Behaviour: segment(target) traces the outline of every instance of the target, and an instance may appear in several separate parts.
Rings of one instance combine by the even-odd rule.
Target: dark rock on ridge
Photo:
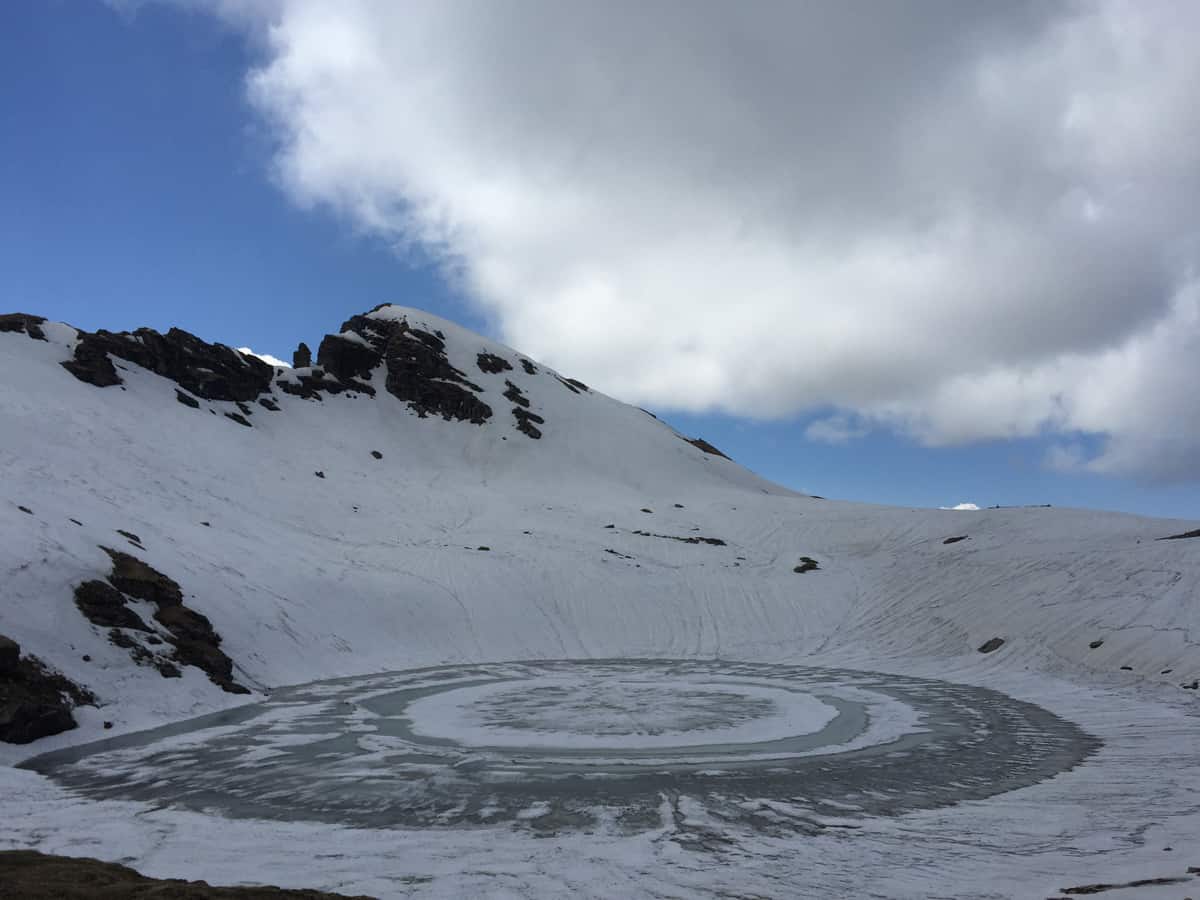
[[[125,866],[89,858],[55,856],[27,850],[0,850],[0,895],[35,900],[305,900],[373,900],[362,896],[347,898],[343,895],[309,890],[290,890],[267,886],[239,887],[213,887],[206,882],[148,878]]]
[[[306,368],[312,366],[312,355],[311,350],[306,343],[301,342],[293,354],[293,368]]]
[[[1185,539],[1200,538],[1200,529],[1190,531],[1181,533],[1157,539],[1159,540],[1178,540]]]
[[[71,711],[75,705],[95,704],[95,698],[90,692],[61,675],[48,669],[40,660],[28,655],[22,658],[19,644],[0,634],[0,741],[22,744],[75,728],[76,724]]]
[[[373,397],[377,391],[369,384],[351,378],[339,379],[333,376],[328,376],[322,367],[314,367],[307,373],[296,375],[296,382],[289,380],[281,380],[277,383],[279,388],[286,393],[309,399],[322,400],[321,392],[336,395],[350,391],[356,391]]]
[[[325,336],[318,349],[317,365],[341,381],[369,378],[372,371],[380,363],[380,355],[373,346],[365,345],[355,338],[363,336],[343,328],[343,333]]]
[[[80,380],[102,387],[123,383],[110,358],[123,359],[169,379],[196,396],[209,400],[250,401],[270,390],[274,369],[266,363],[220,344],[210,344],[181,329],[172,328],[165,335],[148,328],[141,328],[134,332],[80,332],[73,359],[61,364]]]
[[[41,327],[46,321],[44,317],[22,313],[0,314],[0,332],[23,333],[33,339],[45,341],[46,337]]]
[[[701,438],[688,438],[680,436],[684,440],[706,453],[730,460],[730,458],[710,443]]]
[[[449,362],[446,356],[444,336],[411,327],[405,319],[378,319],[359,314],[343,323],[340,335],[326,335],[318,351],[318,363],[339,380],[367,378],[382,363],[386,370],[385,386],[389,393],[408,404],[420,416],[437,415],[447,420],[467,421],[480,425],[492,416],[492,409],[475,395],[482,390]],[[347,332],[357,335],[361,340],[346,337]]]
[[[978,648],[978,652],[986,654],[996,651],[1005,644],[1004,638],[994,637],[988,640]]]
[[[416,329],[410,329],[403,320],[388,342],[385,353],[387,372],[386,386],[389,393],[406,402],[422,417],[432,413],[449,420],[457,420],[480,424],[491,418],[492,409],[472,393],[482,390],[449,363],[444,351],[444,342],[435,336]]]

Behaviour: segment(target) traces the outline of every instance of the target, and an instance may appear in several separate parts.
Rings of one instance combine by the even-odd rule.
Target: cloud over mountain
[[[845,440],[876,427],[895,428],[931,445],[1045,434],[1062,435],[1055,464],[1157,478],[1195,478],[1200,451],[1200,413],[1190,390],[1200,376],[1200,141],[1200,57],[1194,51],[1200,7],[1184,2],[921,4],[616,2],[610,4],[419,2],[402,4],[282,0],[256,7],[203,3],[262,41],[262,62],[248,74],[248,97],[278,135],[277,176],[296,203],[331,207],[356,227],[433,252],[492,317],[504,339],[633,403],[771,417],[833,407],[835,416],[813,436]]]

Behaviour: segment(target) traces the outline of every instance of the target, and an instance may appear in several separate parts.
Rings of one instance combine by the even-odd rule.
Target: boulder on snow
[[[998,637],[994,637],[989,639],[978,648],[978,652],[986,654],[996,651],[1005,644],[1005,639]]]

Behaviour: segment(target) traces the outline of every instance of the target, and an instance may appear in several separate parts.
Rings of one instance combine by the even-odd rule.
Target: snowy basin
[[[232,817],[319,821],[368,827],[494,826],[500,823],[543,830],[604,828],[626,833],[659,827],[663,805],[685,803],[718,818],[764,829],[812,830],[815,816],[889,815],[983,798],[1036,783],[1078,765],[1099,747],[1099,741],[1041,707],[983,688],[934,680],[839,669],[716,661],[598,660],[455,665],[323,682],[278,690],[267,702],[38,757],[25,764],[90,797],[138,800]]]

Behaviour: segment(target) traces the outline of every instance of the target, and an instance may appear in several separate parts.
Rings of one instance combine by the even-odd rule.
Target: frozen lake
[[[26,765],[91,798],[135,800],[232,817],[324,822],[364,827],[514,826],[544,833],[582,829],[629,833],[658,828],[681,804],[712,819],[771,832],[813,832],[830,816],[890,815],[987,797],[1036,783],[1080,764],[1101,745],[1078,727],[1037,706],[988,689],[934,680],[838,669],[751,663],[613,660],[469,664],[316,683],[279,690],[267,702],[42,756]]]

